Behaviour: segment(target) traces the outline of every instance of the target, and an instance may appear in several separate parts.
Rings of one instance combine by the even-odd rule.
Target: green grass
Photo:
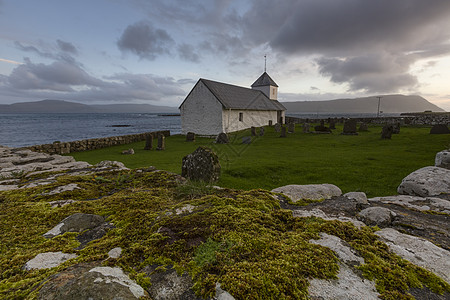
[[[266,127],[266,134],[262,137],[254,137],[251,145],[242,144],[242,136],[250,136],[250,129],[230,135],[232,143],[225,145],[214,144],[213,139],[196,137],[196,143],[187,143],[183,135],[176,135],[166,138],[166,151],[149,151],[143,150],[145,142],[142,142],[96,150],[69,154],[77,159],[94,164],[104,160],[115,160],[123,162],[129,168],[151,166],[180,174],[182,158],[193,151],[199,146],[209,146],[218,154],[222,168],[222,175],[218,185],[225,187],[244,189],[264,188],[269,189],[289,184],[313,184],[328,183],[338,185],[344,192],[363,191],[370,197],[396,194],[396,189],[402,179],[410,173],[424,166],[434,165],[435,153],[450,147],[450,135],[429,135],[430,127],[402,127],[400,134],[392,136],[392,140],[380,140],[381,126],[370,126],[368,132],[362,132],[357,136],[344,136],[339,134],[343,128],[338,126],[334,133],[329,135],[306,134],[301,132],[301,127],[297,126],[295,134],[288,134],[288,138],[280,138],[273,128]],[[121,151],[133,147],[136,155],[120,155]]]

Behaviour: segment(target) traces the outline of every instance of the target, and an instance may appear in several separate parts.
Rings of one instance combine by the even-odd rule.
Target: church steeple
[[[251,85],[252,89],[261,90],[269,99],[273,100],[277,100],[278,85],[275,82],[267,73],[268,72],[265,72]]]

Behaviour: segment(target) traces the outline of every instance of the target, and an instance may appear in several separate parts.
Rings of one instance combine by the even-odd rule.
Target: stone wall
[[[157,138],[159,134],[163,134],[166,137],[170,136],[170,130],[166,130],[164,131],[159,131],[128,135],[99,138],[83,140],[68,142],[55,142],[52,144],[47,144],[24,147],[33,151],[42,152],[50,154],[68,154],[74,152],[79,152],[83,151],[99,149],[113,146],[127,144],[141,141],[145,141],[146,135],[151,134],[153,138]]]
[[[370,118],[351,118],[357,120],[357,122],[365,123],[370,124],[394,124],[399,123],[403,125],[426,125],[445,124],[450,126],[450,113],[423,114],[423,113],[414,114],[406,114],[396,117],[382,117],[378,118],[374,117]],[[299,124],[308,123],[320,123],[322,119],[325,123],[329,123],[330,120],[333,120],[337,123],[343,123],[347,118],[324,118],[326,119],[318,118],[302,118],[292,117],[286,116],[286,124],[293,123]]]

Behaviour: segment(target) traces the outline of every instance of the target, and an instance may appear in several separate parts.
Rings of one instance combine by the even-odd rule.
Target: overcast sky
[[[89,104],[122,103],[144,103],[160,105],[179,106],[199,77],[249,87],[264,70],[264,55],[267,55],[267,71],[279,86],[279,101],[323,100],[397,93],[419,95],[450,112],[450,0],[444,0],[252,0],[62,0],[0,0],[0,104],[48,99],[61,99]]]

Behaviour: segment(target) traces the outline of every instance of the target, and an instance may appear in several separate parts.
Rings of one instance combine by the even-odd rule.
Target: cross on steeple
[[[266,72],[266,62],[267,58],[265,57],[268,55],[264,55],[265,63],[264,68],[264,72]]]

